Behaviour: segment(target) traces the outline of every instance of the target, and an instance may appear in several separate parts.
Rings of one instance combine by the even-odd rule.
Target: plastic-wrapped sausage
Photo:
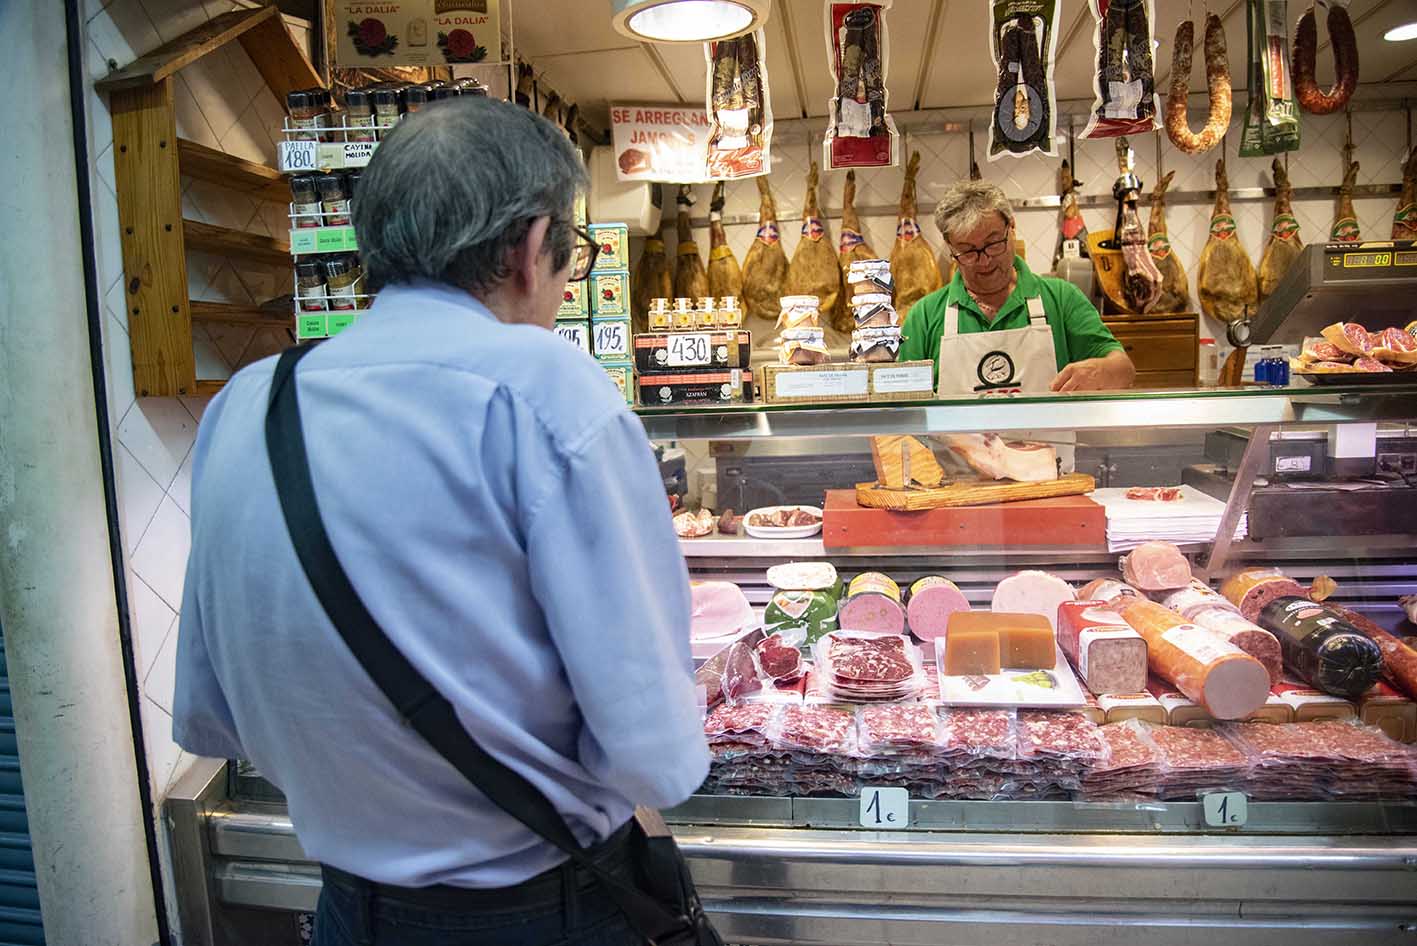
[[[1359,63],[1357,43],[1352,22],[1345,7],[1331,2],[1327,15],[1327,27],[1335,59],[1335,84],[1326,91],[1319,88],[1315,77],[1318,40],[1315,11],[1312,5],[1301,17],[1296,28],[1292,65],[1295,96],[1304,110],[1314,114],[1330,114],[1343,109],[1356,89],[1359,73]]]
[[[1192,133],[1187,118],[1187,103],[1189,92],[1189,79],[1194,48],[1194,23],[1188,19],[1178,28],[1174,42],[1170,89],[1165,108],[1165,121],[1168,137],[1179,150],[1189,154],[1204,153],[1218,144],[1229,126],[1233,107],[1231,81],[1228,68],[1224,27],[1219,17],[1212,13],[1207,16],[1204,42],[1209,108],[1206,123],[1200,133]]]
[[[1355,700],[1370,689],[1383,673],[1384,665],[1382,652],[1376,644],[1329,605],[1317,603],[1300,596],[1285,596],[1269,602],[1259,614],[1258,623],[1277,637],[1283,650],[1285,665],[1310,684],[1333,695]]]

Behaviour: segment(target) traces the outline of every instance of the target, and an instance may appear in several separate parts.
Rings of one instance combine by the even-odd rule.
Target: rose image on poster
[[[358,22],[349,22],[347,30],[357,52],[362,56],[392,55],[398,44],[398,38],[389,34],[383,21],[373,17],[367,17]]]
[[[458,28],[438,35],[438,45],[443,54],[445,61],[449,63],[474,63],[484,61],[487,55],[486,47],[478,44],[473,34],[469,30]]]

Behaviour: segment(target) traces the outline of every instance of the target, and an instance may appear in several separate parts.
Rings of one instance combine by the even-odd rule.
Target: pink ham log
[[[1193,580],[1189,563],[1174,544],[1163,542],[1146,542],[1120,559],[1120,567],[1126,582],[1144,591],[1159,591],[1186,587]]]
[[[923,642],[945,637],[946,628],[950,615],[957,611],[971,610],[970,603],[958,587],[947,579],[937,576],[928,576],[918,580],[911,586],[907,609],[907,620],[910,631]]]
[[[992,599],[991,608],[995,613],[1024,613],[1041,615],[1047,619],[1056,632],[1059,606],[1065,602],[1076,600],[1076,593],[1065,580],[1041,571],[1030,570],[1020,572],[999,582]]]

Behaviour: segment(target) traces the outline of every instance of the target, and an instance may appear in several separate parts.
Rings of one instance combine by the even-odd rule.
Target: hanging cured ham
[[[856,181],[854,169],[847,172],[843,193],[843,216],[838,255],[841,267],[844,273],[848,269],[852,261],[877,258],[870,246],[866,243],[862,226],[855,208]]]
[[[776,323],[780,310],[780,298],[785,294],[785,286],[789,264],[781,243],[774,199],[766,177],[761,175],[756,180],[760,196],[759,226],[754,242],[746,254],[742,269],[743,279],[744,307],[748,318],[765,320],[771,325]],[[755,329],[754,339],[768,340],[769,336],[766,330]]]
[[[818,203],[817,188],[819,176],[818,165],[813,161],[809,172],[804,203],[801,238],[789,266],[784,296],[807,295],[817,297],[822,318],[836,331],[850,333],[853,321],[844,304],[843,275]]]
[[[692,234],[689,212],[693,202],[692,190],[688,185],[682,185],[676,201],[678,207],[677,222],[678,244],[673,284],[675,297],[695,300],[710,295],[707,274]]]
[[[1348,163],[1340,189],[1334,221],[1330,235],[1330,242],[1357,242],[1362,238],[1352,198],[1360,163],[1353,161]]]
[[[740,298],[743,292],[743,276],[737,260],[728,244],[725,230],[722,221],[722,212],[725,202],[723,181],[715,186],[710,205],[710,252],[707,272],[708,294],[716,298],[731,297]]]
[[[673,297],[673,283],[664,242],[660,235],[646,238],[643,250],[634,271],[631,297],[632,305],[632,325],[635,333],[648,332],[648,313],[651,300],[658,298],[669,299]]]
[[[1188,277],[1180,260],[1170,244],[1165,213],[1165,193],[1175,175],[1174,169],[1159,179],[1152,192],[1147,232],[1149,252],[1162,277],[1161,294],[1149,311],[1170,313],[1186,311],[1190,303]]]
[[[1053,267],[1055,272],[1064,256],[1064,246],[1067,241],[1077,240],[1081,255],[1086,256],[1087,229],[1077,202],[1077,190],[1083,182],[1076,180],[1070,162],[1064,159],[1061,163],[1058,179],[1060,206],[1059,232],[1053,259]]]
[[[913,152],[908,164],[900,202],[896,241],[891,256],[891,271],[896,284],[895,308],[904,317],[915,303],[925,296],[941,288],[943,281],[932,250],[920,229],[917,219],[916,181],[920,163],[920,152]]]
[[[1201,255],[1198,270],[1198,293],[1202,310],[1206,315],[1224,322],[1233,322],[1244,318],[1248,309],[1257,303],[1258,293],[1257,274],[1251,261],[1238,238],[1231,210],[1225,161],[1221,158],[1216,165],[1216,199],[1210,225],[1210,234]]]
[[[1417,147],[1413,147],[1404,165],[1402,191],[1394,217],[1392,232],[1392,239],[1417,240]]]
[[[1302,252],[1303,246],[1299,236],[1299,224],[1292,211],[1292,186],[1283,165],[1276,157],[1272,164],[1276,193],[1273,222],[1270,236],[1263,253],[1258,272],[1259,299],[1262,301],[1274,292],[1289,267]]]

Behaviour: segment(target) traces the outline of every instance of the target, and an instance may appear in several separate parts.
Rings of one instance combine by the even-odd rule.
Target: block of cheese
[[[1024,613],[1003,613],[995,612],[993,617],[1001,619],[998,626],[1001,665],[1005,667],[1024,669],[1052,669],[1057,661],[1057,649],[1052,623],[1041,615]]]
[[[1062,603],[1058,608],[1057,631],[1058,642],[1064,653],[1077,669],[1085,686],[1095,694],[1134,693],[1145,688],[1147,676],[1147,647],[1145,641],[1115,612],[1099,601],[1071,601]]]
[[[1263,665],[1217,633],[1188,622],[1180,614],[1147,599],[1122,597],[1113,601],[1112,606],[1146,641],[1151,672],[1172,684],[1184,695],[1202,706],[1215,718],[1223,720],[1245,719],[1266,702],[1270,686],[1269,676]]]
[[[999,673],[1001,669],[1000,639],[997,626],[985,618],[993,618],[989,612],[969,611],[957,611],[950,616],[945,637],[945,664],[944,673],[948,675],[986,675]]]

